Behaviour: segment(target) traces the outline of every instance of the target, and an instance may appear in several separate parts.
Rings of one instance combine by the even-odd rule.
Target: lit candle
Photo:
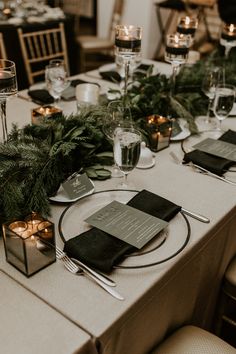
[[[45,119],[46,118],[50,118],[55,117],[62,114],[62,110],[59,108],[52,106],[40,106],[42,107],[38,107],[32,110],[31,118],[32,124],[37,124],[35,125],[42,123]]]
[[[235,41],[236,39],[236,25],[234,24],[226,24],[223,29],[221,36],[221,38],[226,39],[228,41]]]
[[[128,49],[136,49],[141,47],[141,37],[135,37],[133,33],[134,33],[135,26],[121,26],[116,30],[115,43],[116,47]]]
[[[16,221],[14,222],[9,225],[9,229],[15,233],[20,236],[22,236],[22,235],[27,229],[27,223],[23,221]]]
[[[187,38],[186,36],[181,36],[177,34],[176,34],[172,37],[168,37],[171,39],[169,40],[168,41],[166,47],[166,51],[168,54],[179,55],[187,55],[189,50]]]
[[[42,223],[41,221],[39,225],[38,223],[37,229],[39,233],[40,237],[47,239],[50,239],[53,235],[53,230],[51,222],[47,221],[43,221]]]
[[[188,34],[193,36],[194,35],[198,25],[198,20],[195,18],[187,16],[183,17],[181,17],[177,26],[177,32],[183,34]]]

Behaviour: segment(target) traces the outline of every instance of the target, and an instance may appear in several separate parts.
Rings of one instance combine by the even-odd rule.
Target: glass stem
[[[213,99],[209,99],[207,112],[206,123],[210,123],[211,121],[210,113],[213,101]]]
[[[130,62],[129,60],[125,60],[125,72],[124,87],[124,93],[125,97],[127,96],[128,86],[129,73],[130,67]]]
[[[177,64],[172,64],[172,69],[171,84],[171,92],[170,90],[171,96],[174,96],[175,92],[176,81],[176,77],[178,72],[179,65]]]
[[[231,47],[227,46],[225,48],[225,57],[228,58],[229,56],[230,50],[231,52]]]
[[[0,111],[2,126],[2,139],[4,143],[7,142],[8,133],[7,130],[6,113],[6,101],[4,100],[5,101],[0,101]]]

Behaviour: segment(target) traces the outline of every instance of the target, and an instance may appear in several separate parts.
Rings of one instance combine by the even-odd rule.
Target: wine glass
[[[129,25],[128,26],[124,25],[117,25],[115,28],[115,54],[117,58],[116,62],[124,65],[124,92],[125,98],[127,95],[127,91],[129,75],[130,67],[131,63],[136,60],[134,59],[141,56],[141,46],[142,28],[137,26]]]
[[[220,41],[220,44],[225,47],[225,56],[227,59],[232,48],[236,46],[236,24],[229,24],[223,23],[222,25]]]
[[[66,69],[63,60],[53,60],[46,66],[45,73],[45,79],[47,88],[50,94],[54,99],[54,102],[55,106],[58,106],[61,98],[62,93],[70,84],[70,82],[68,81]]]
[[[107,113],[104,119],[103,127],[103,131],[107,138],[113,142],[114,140],[114,133],[116,128],[121,126],[126,127],[132,127],[134,123],[133,123],[131,115],[131,111],[129,107],[128,106],[123,104],[124,103],[120,100],[116,100],[110,102],[107,107]],[[123,175],[118,167],[115,162],[112,168],[112,177],[122,177]]]
[[[208,129],[213,127],[212,126],[212,120],[210,116],[211,111],[217,85],[220,84],[220,81],[224,82],[224,70],[225,69],[214,66],[207,68],[204,76],[203,79],[201,88],[204,93],[208,98],[208,104],[207,115],[203,123],[205,124]]]
[[[216,87],[216,88],[214,101],[213,106],[214,113],[217,118],[219,121],[219,125],[217,129],[221,134],[223,132],[222,127],[222,122],[229,114],[233,107],[235,98],[235,88],[233,85],[225,84],[221,84]]]
[[[175,88],[176,78],[180,65],[185,63],[187,61],[188,57],[190,42],[190,37],[191,36],[177,33],[175,34],[168,34],[166,38],[165,59],[165,61],[169,62],[172,66],[171,87],[171,93],[173,96],[175,92]]]
[[[134,128],[121,127],[115,128],[114,137],[114,158],[117,165],[124,175],[124,179],[121,184],[118,185],[119,188],[133,188],[132,184],[128,183],[127,179],[128,175],[136,166],[139,160],[142,137],[140,132]]]
[[[6,101],[8,98],[17,94],[17,83],[16,72],[15,63],[9,60],[1,59],[0,60],[0,112],[2,124],[2,139],[4,143],[7,142],[8,134],[7,130],[6,113]]]

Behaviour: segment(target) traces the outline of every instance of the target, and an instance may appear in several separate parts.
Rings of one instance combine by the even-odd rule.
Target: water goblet
[[[67,77],[67,73],[64,62],[61,60],[53,60],[46,66],[45,73],[45,80],[47,88],[50,94],[54,99],[54,102],[55,106],[58,106],[61,98],[62,93],[70,84]]]
[[[125,107],[121,100],[116,100],[110,102],[107,107],[107,113],[104,119],[103,127],[103,131],[107,138],[113,143],[114,139],[114,133],[116,128],[121,126],[126,127],[133,127],[134,124],[132,120],[130,108],[126,105]],[[121,176],[122,178],[123,174],[118,167],[114,161],[114,165],[112,167],[112,172],[111,176],[116,178]]]
[[[219,125],[216,130],[220,133],[223,133],[222,126],[222,122],[229,114],[233,107],[235,98],[235,88],[233,85],[225,84],[221,84],[216,87],[216,88],[214,101],[213,106],[214,113],[219,122]]]
[[[0,60],[0,111],[2,126],[2,140],[4,143],[7,142],[8,134],[7,130],[6,111],[6,103],[7,99],[17,94],[17,85],[16,70],[15,63],[9,60],[1,59]]]
[[[117,25],[115,28],[115,54],[117,58],[116,61],[118,63],[122,63],[124,66],[124,96],[127,97],[127,92],[129,75],[130,67],[131,63],[135,61],[135,58],[140,57],[141,49],[142,28],[135,26],[131,25],[125,26],[127,25]]]
[[[140,155],[141,144],[142,138],[141,133],[137,129],[133,128],[121,127],[117,127],[114,133],[114,158],[117,165],[124,175],[124,180],[116,187],[124,189],[130,188],[129,189],[135,188],[131,183],[127,181],[128,174],[135,168],[138,163]]]
[[[170,63],[171,63],[172,67],[171,86],[171,93],[173,96],[175,92],[175,88],[176,78],[180,65],[185,63],[187,60],[189,51],[190,41],[190,37],[191,36],[177,33],[175,34],[168,34],[166,38],[165,60],[166,61]]]
[[[225,79],[224,74],[224,69],[216,66],[212,66],[207,68],[205,74],[203,78],[202,85],[201,87],[203,92],[208,98],[208,106],[207,113],[206,117],[203,122],[204,126],[207,130],[211,129],[213,127],[213,123],[211,117],[211,113],[212,105],[214,100],[216,88],[218,84],[223,83]]]

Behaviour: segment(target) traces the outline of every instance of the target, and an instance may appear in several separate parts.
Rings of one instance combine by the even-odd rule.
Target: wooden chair
[[[115,0],[112,16],[110,24],[109,36],[106,38],[101,38],[97,36],[91,35],[85,35],[77,36],[76,41],[78,43],[80,51],[80,71],[85,71],[87,66],[96,67],[97,62],[93,60],[89,60],[85,55],[92,54],[100,54],[102,53],[114,56],[113,55],[113,50],[114,46],[115,34],[114,30],[116,25],[120,23],[121,18],[123,10],[124,0]]]
[[[0,33],[0,58],[3,59],[7,59],[7,56],[4,42],[3,35],[4,34]]]
[[[45,71],[45,67],[51,59],[63,59],[69,75],[69,66],[67,50],[64,27],[64,23],[59,23],[59,26],[55,28],[30,32],[23,33],[22,29],[18,27],[18,33],[20,44],[28,78],[29,84],[31,85],[42,78]]]

